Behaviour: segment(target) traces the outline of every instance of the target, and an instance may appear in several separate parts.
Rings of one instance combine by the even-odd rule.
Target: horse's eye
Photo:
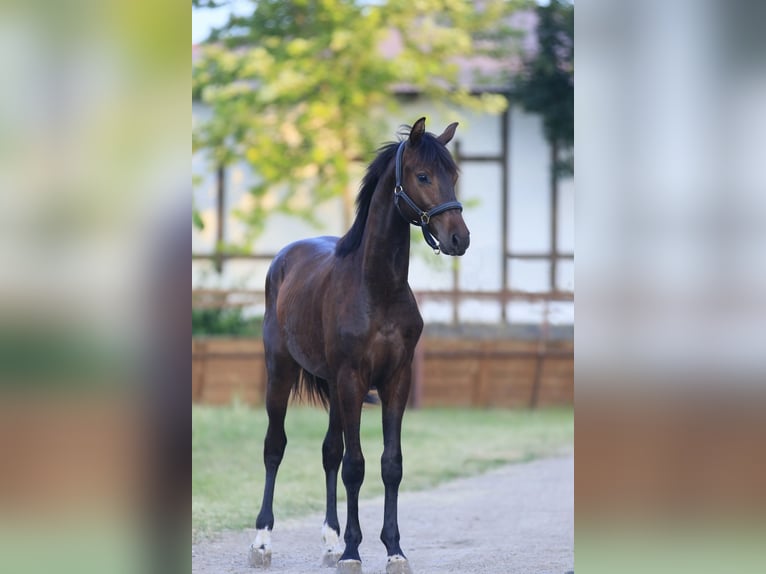
[[[424,183],[428,183],[429,181],[429,179],[427,175],[423,173],[419,173],[421,174],[417,174],[417,179],[418,177],[419,182]]]

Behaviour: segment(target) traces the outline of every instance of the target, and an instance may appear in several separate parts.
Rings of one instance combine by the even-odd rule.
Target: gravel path
[[[399,494],[399,522],[402,544],[415,574],[478,573],[562,574],[573,570],[573,455],[507,466],[480,476],[450,482],[428,491]],[[273,558],[270,574],[330,573],[334,571],[320,565],[321,550],[320,531],[324,515],[315,515],[301,519],[277,521],[273,537]],[[192,546],[192,572],[196,574],[241,573],[252,574],[258,571],[248,567],[248,549],[254,530],[224,532],[212,540],[202,541]],[[382,523],[383,499],[377,498],[360,502],[360,518],[364,539],[360,548],[364,574],[381,574],[385,572],[386,552],[378,537]],[[345,525],[345,503],[339,505],[341,526]],[[376,473],[368,473],[367,480],[379,479]]]

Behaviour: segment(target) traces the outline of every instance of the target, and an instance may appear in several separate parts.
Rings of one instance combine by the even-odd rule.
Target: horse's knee
[[[280,433],[268,433],[264,441],[264,455],[283,454],[287,444],[287,438],[283,431]]]
[[[342,477],[344,484],[348,487],[359,487],[363,482],[365,471],[365,461],[361,453],[356,454],[356,455],[347,452],[343,459]]]
[[[287,444],[287,438],[283,431],[282,433],[277,434],[267,433],[267,436],[264,442],[264,449],[263,453],[264,457],[264,462],[267,468],[274,466],[274,467],[278,467],[282,460]]]
[[[328,433],[324,440],[322,448],[323,460],[323,466],[325,471],[336,471],[340,465],[341,460],[343,456],[343,446],[342,435],[338,434],[337,436]]]
[[[384,452],[381,458],[381,474],[384,485],[398,487],[401,482],[403,474],[402,459],[401,454],[389,455]]]

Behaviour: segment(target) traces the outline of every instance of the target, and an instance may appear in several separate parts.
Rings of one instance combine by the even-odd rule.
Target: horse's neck
[[[392,174],[380,180],[372,199],[364,234],[361,252],[363,256],[362,266],[364,279],[369,290],[383,295],[394,292],[397,288],[407,287],[410,249],[410,236],[409,225],[398,213],[393,202],[394,179]]]

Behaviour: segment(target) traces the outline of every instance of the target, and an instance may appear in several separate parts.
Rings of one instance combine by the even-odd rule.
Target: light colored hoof
[[[251,567],[268,568],[271,564],[271,559],[272,557],[271,550],[263,547],[256,547],[251,544],[249,552],[249,563]]]
[[[407,559],[400,555],[389,556],[386,567],[386,574],[413,574]]]
[[[251,567],[268,568],[271,564],[271,531],[267,528],[257,530],[256,536],[250,547],[249,554],[249,563]]]
[[[357,560],[339,560],[337,563],[337,572],[340,574],[362,574],[362,568],[361,561]]]
[[[337,564],[341,556],[340,552],[327,551],[323,554],[322,561],[323,566],[330,567],[336,567]]]
[[[322,565],[329,567],[335,567],[337,564],[342,554],[342,544],[341,546],[338,533],[325,522],[322,527],[322,538],[325,549],[322,559]]]

